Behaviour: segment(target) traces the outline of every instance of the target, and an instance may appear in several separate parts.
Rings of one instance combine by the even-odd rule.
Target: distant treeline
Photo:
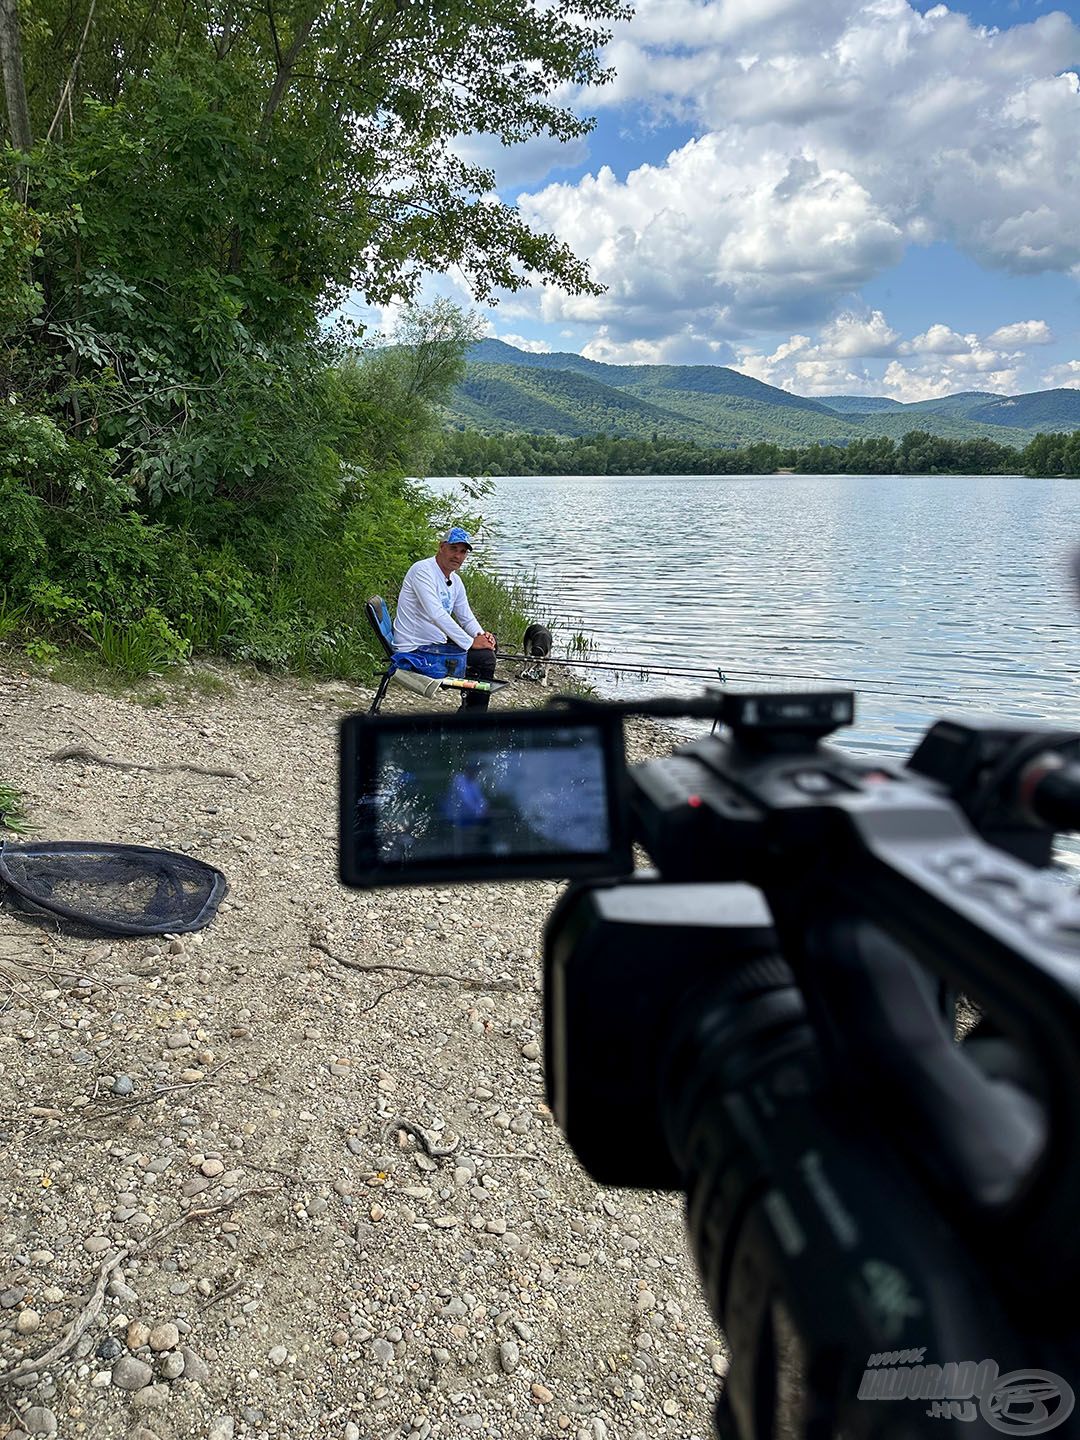
[[[431,476],[471,475],[768,474],[782,469],[809,474],[847,473],[870,474],[1021,474],[1033,476],[1080,476],[1080,432],[1036,435],[1022,450],[984,438],[956,440],[916,430],[896,441],[886,436],[855,440],[845,446],[816,443],[800,448],[759,441],[743,448],[704,447],[694,441],[655,436],[650,439],[601,435],[573,438],[536,434],[485,435],[476,431],[448,431],[434,451],[429,472]]]

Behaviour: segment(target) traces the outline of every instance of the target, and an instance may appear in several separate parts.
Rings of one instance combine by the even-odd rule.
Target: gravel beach
[[[542,1101],[540,965],[543,923],[560,886],[540,882],[416,891],[347,892],[336,881],[336,744],[341,715],[368,705],[365,692],[221,670],[209,694],[169,687],[153,703],[84,692],[26,674],[8,660],[0,722],[0,777],[21,790],[39,837],[158,844],[205,858],[226,872],[230,893],[206,930],[174,939],[77,938],[0,908],[0,1438],[51,1435],[117,1440],[564,1436],[580,1440],[706,1440],[726,1359],[685,1246],[681,1195],[598,1188],[577,1164]],[[632,759],[670,748],[660,731],[632,731]],[[523,682],[512,692],[535,704],[546,692]],[[413,704],[392,687],[386,712]]]

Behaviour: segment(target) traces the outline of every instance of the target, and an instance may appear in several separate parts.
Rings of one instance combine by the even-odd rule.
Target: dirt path
[[[227,872],[230,894],[207,930],[176,940],[70,938],[0,910],[0,1371],[20,1373],[0,1386],[0,1438],[49,1433],[100,1440],[227,1440],[231,1437],[581,1437],[585,1440],[706,1440],[722,1356],[686,1251],[678,1196],[599,1189],[577,1166],[545,1107],[539,1058],[541,927],[558,887],[545,883],[402,892],[346,893],[335,880],[336,730],[342,711],[367,702],[337,685],[305,685],[231,674],[221,692],[149,706],[68,688],[9,670],[1,672],[0,775],[21,790],[41,836],[160,844],[206,858]],[[208,771],[109,768],[88,760],[47,758],[70,747],[145,765],[186,764]],[[463,980],[346,968],[332,957],[452,974]],[[88,1324],[60,1359],[42,1360],[76,1321]]]

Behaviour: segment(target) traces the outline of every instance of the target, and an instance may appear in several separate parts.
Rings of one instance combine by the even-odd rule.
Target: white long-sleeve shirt
[[[474,637],[483,629],[469,608],[464,585],[456,572],[447,578],[440,568],[435,557],[414,563],[405,575],[399,596],[394,624],[395,642],[399,651],[405,652],[429,645],[450,642],[469,650]]]

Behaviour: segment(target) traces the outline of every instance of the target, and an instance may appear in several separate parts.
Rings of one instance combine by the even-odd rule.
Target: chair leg
[[[383,700],[393,672],[389,668],[382,676],[378,687],[368,712],[369,715],[377,715]]]

